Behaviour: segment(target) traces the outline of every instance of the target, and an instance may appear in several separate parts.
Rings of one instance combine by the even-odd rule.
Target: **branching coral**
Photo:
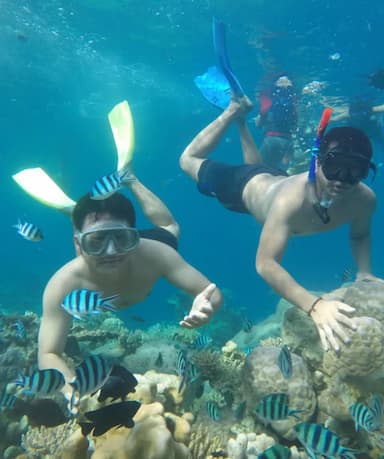
[[[29,428],[26,434],[22,434],[21,446],[26,450],[28,457],[35,458],[45,457],[43,456],[48,455],[51,457],[57,457],[62,453],[65,440],[78,429],[78,427],[75,420],[72,420],[67,423],[52,428],[48,428],[43,426],[38,428]]]
[[[210,457],[213,451],[226,449],[227,439],[227,435],[218,428],[217,431],[213,432],[212,429],[207,427],[202,424],[195,424],[192,428],[191,437],[188,446],[191,453],[191,457],[194,459],[205,459]]]

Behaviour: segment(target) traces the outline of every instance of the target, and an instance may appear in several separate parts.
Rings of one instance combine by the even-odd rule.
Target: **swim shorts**
[[[140,230],[138,231],[141,238],[146,239],[155,240],[163,243],[168,245],[177,251],[178,247],[178,239],[170,232],[160,227],[155,227],[153,228]]]
[[[197,187],[200,192],[208,196],[215,197],[229,210],[242,213],[249,213],[245,207],[242,198],[242,194],[245,186],[250,179],[256,175],[264,173],[268,173],[275,176],[287,176],[286,172],[276,168],[268,166],[262,163],[256,164],[248,164],[236,166],[209,160],[205,160],[201,165],[198,174],[198,178]]]

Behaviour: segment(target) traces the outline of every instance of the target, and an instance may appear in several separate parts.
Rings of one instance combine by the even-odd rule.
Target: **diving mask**
[[[79,244],[82,249],[87,255],[94,256],[101,256],[105,254],[110,243],[112,242],[117,253],[126,253],[136,248],[139,242],[140,237],[137,228],[116,226],[117,227],[111,227],[96,229],[76,234]]]
[[[368,176],[369,169],[372,169],[376,174],[376,166],[366,157],[358,153],[348,153],[338,150],[330,150],[321,161],[321,164],[324,175],[328,180],[334,181],[338,181],[352,185],[355,185]]]

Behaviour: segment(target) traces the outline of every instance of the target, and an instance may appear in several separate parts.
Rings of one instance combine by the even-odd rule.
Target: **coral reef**
[[[303,359],[296,354],[292,354],[293,370],[292,376],[288,379],[284,378],[277,363],[280,349],[275,347],[268,347],[265,346],[257,348],[246,358],[242,374],[242,386],[243,392],[247,405],[248,411],[252,413],[260,400],[264,397],[272,393],[283,392],[289,394],[289,409],[302,410],[301,417],[304,421],[310,419],[316,407],[316,399],[311,375]],[[298,421],[291,417],[286,420],[271,421],[271,428],[281,436],[287,439],[291,439],[295,438],[295,434],[293,430],[293,425]]]
[[[78,432],[75,437],[79,440],[75,443],[77,447],[74,447],[73,435],[80,430],[75,420],[72,420],[67,423],[56,427],[48,428],[43,426],[38,428],[29,428],[27,432],[22,436],[21,446],[24,448],[28,455],[28,457],[40,459],[41,457],[50,456],[57,457],[61,459],[71,458],[72,459],[81,459],[85,456],[74,452],[75,450],[86,451],[88,446],[87,440],[83,437],[79,437]],[[69,456],[69,449],[73,455]]]
[[[210,457],[210,453],[214,451],[221,450],[225,451],[228,439],[228,436],[222,429],[218,428],[213,429],[201,423],[198,423],[193,425],[189,444],[188,445],[192,459],[205,459]]]

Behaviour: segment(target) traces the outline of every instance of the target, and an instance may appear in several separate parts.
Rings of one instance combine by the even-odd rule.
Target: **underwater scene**
[[[1,0],[0,31],[0,91],[3,109],[0,160],[3,217],[0,310],[0,457],[6,459],[328,459],[384,458],[384,281],[382,233],[384,182],[384,59],[381,53],[384,6],[380,1],[314,0],[171,0],[162,2],[151,0]]]

